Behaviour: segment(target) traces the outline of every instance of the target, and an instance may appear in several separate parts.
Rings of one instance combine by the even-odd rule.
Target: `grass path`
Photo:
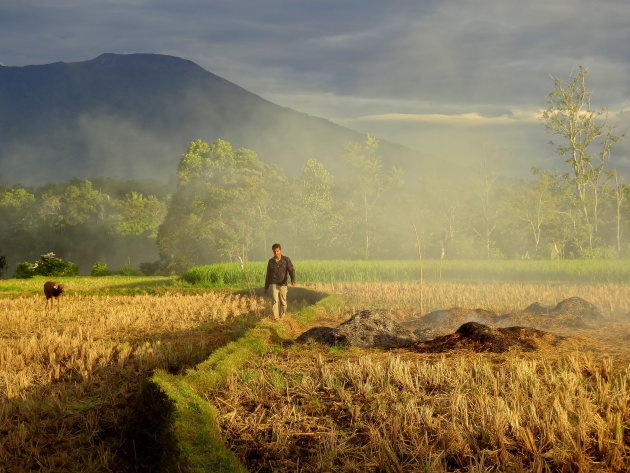
[[[252,360],[278,349],[281,344],[292,339],[298,334],[316,323],[332,322],[338,318],[329,314],[339,314],[343,300],[337,295],[328,296],[312,291],[302,289],[298,291],[292,290],[294,302],[298,297],[308,297],[315,304],[302,307],[299,312],[290,314],[283,320],[276,322],[269,316],[265,317],[254,327],[237,340],[231,342],[213,352],[209,358],[181,376],[173,375],[163,370],[157,370],[151,380],[167,397],[172,403],[173,409],[171,425],[180,464],[191,472],[221,471],[226,473],[246,471],[242,464],[225,444],[217,422],[217,409],[209,400],[206,394],[216,389],[225,382],[227,378]]]

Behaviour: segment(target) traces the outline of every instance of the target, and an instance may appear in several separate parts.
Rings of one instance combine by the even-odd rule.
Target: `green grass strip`
[[[295,315],[295,319],[302,325],[305,325],[313,323],[324,313],[329,312],[327,313],[333,312],[343,305],[344,301],[343,297],[338,294],[332,294],[322,299],[315,304],[307,306],[302,309]]]
[[[216,350],[204,361],[180,376],[171,375],[162,370],[156,371],[151,381],[162,390],[174,405],[174,413],[171,427],[177,444],[176,448],[181,457],[177,463],[182,472],[210,472],[239,473],[247,471],[236,457],[223,442],[217,419],[217,409],[205,399],[204,394],[220,386],[230,374],[242,368],[246,362],[272,350],[285,336],[282,325],[263,320],[241,337]],[[332,295],[326,297],[315,304],[302,309],[295,317],[299,324],[313,322],[322,311],[341,305],[341,296]]]
[[[238,459],[224,444],[216,421],[217,413],[213,405],[201,398],[184,377],[173,376],[163,371],[157,371],[152,379],[174,404],[174,412],[170,428],[177,444],[176,448],[179,453],[177,462],[172,471],[203,472],[234,472],[243,473],[247,472]]]
[[[470,283],[493,282],[561,283],[630,283],[630,261],[626,260],[446,260],[424,260],[422,264],[423,268],[423,278],[425,282],[447,282]],[[420,274],[420,266],[418,260],[384,261],[350,261],[346,260],[326,261],[295,261],[298,284],[333,283],[391,282],[418,282]],[[206,287],[259,287],[263,285],[267,262],[247,262],[243,269],[238,263],[226,263],[194,267],[184,273],[181,278],[190,284]]]

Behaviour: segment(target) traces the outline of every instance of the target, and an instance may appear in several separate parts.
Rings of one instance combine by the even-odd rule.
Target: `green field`
[[[563,260],[557,261],[535,260],[427,260],[422,262],[422,279],[427,282],[518,282],[541,283],[630,283],[630,260]],[[418,261],[338,261],[295,261],[298,283],[303,284],[353,282],[408,282],[419,281],[421,265]],[[236,263],[228,263],[194,267],[183,274],[182,279],[191,284],[212,287],[233,287],[260,286],[264,284],[266,262],[250,262],[243,266]]]

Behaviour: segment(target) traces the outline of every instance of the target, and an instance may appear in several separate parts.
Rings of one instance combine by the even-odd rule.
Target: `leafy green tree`
[[[91,181],[87,180],[76,184],[69,185],[61,195],[55,195],[45,194],[41,197],[46,201],[46,207],[43,206],[44,216],[50,219],[53,226],[60,227],[74,227],[84,224],[95,224],[103,220],[105,215],[105,206],[110,197],[93,188]]]
[[[29,254],[30,247],[32,242],[37,236],[36,198],[35,195],[23,188],[13,188],[0,193],[0,237],[5,253],[12,262],[7,261],[7,265],[13,264],[25,255]]]
[[[34,204],[35,199],[35,195],[22,188],[15,188],[10,190],[0,193],[0,206],[4,208],[12,208],[22,210],[25,206]]]
[[[10,190],[0,193],[0,227],[4,229],[2,233],[4,238],[8,238],[8,234],[23,231],[27,231],[31,230],[34,224],[34,216],[33,212],[36,200],[35,195],[22,188],[15,188]]]
[[[40,226],[40,236],[39,245],[46,247],[52,247],[65,257],[77,262],[83,266],[87,266],[96,259],[103,259],[108,251],[112,248],[113,242],[111,228],[112,224],[109,220],[111,200],[107,195],[94,188],[91,181],[75,181],[65,186],[55,186],[45,190],[41,193],[39,205]]]
[[[104,178],[94,181],[83,181],[76,179],[66,182],[49,183],[33,190],[21,188],[0,187],[0,241],[9,266],[25,259],[44,248],[55,248],[57,252],[87,268],[96,260],[106,260],[117,265],[134,260],[137,265],[142,259],[153,260],[157,259],[157,248],[155,244],[157,229],[166,212],[167,190],[165,186],[156,185],[156,194],[141,194],[139,190],[153,190],[151,182],[125,181],[109,178]],[[108,189],[115,196],[102,192],[102,188]]]
[[[550,242],[546,249],[551,258],[562,257],[578,258],[587,250],[589,241],[589,229],[579,204],[578,198],[574,191],[574,185],[569,176],[555,174],[553,181],[553,194],[555,198],[554,210],[549,223],[547,232],[550,238]]]
[[[178,182],[177,189],[170,203],[164,223],[160,226],[157,240],[162,259],[171,270],[181,271],[193,265],[213,262],[240,257],[246,259],[256,240],[261,240],[269,221],[266,212],[269,207],[268,192],[265,187],[266,167],[251,149],[233,149],[230,143],[220,139],[210,144],[197,140],[192,142],[180,161],[177,174]]]
[[[151,238],[156,238],[159,226],[165,218],[167,209],[166,203],[161,201],[155,196],[144,197],[142,194],[132,191],[113,204],[116,211],[114,218],[114,228],[117,233],[121,235],[140,235],[144,234]]]
[[[370,256],[370,238],[374,231],[372,220],[377,204],[385,192],[393,186],[402,182],[404,173],[401,169],[395,167],[386,172],[383,168],[382,160],[378,153],[379,143],[376,137],[368,134],[363,143],[348,143],[341,160],[349,167],[352,176],[349,182],[347,191],[355,205],[356,215],[360,221],[363,228],[363,257],[368,260]]]
[[[588,242],[588,247],[592,249],[598,232],[598,213],[602,183],[609,177],[606,168],[613,146],[622,137],[613,134],[614,128],[607,123],[607,109],[596,111],[591,108],[591,93],[586,87],[586,78],[588,70],[580,66],[578,72],[567,81],[554,77],[554,89],[549,95],[547,107],[542,116],[545,126],[554,134],[558,135],[562,141],[554,144],[560,156],[564,157],[572,172],[572,181],[580,210],[583,216]]]
[[[301,173],[294,183],[294,195],[290,197],[290,211],[283,214],[288,215],[293,229],[293,234],[290,240],[293,254],[297,253],[303,258],[321,258],[324,253],[330,254],[331,249],[338,245],[343,245],[343,219],[338,209],[340,204],[336,201],[334,196],[335,184],[334,176],[329,172],[321,162],[315,159],[309,159],[303,168]]]

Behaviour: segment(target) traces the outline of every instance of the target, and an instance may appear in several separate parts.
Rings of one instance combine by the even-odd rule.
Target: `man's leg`
[[[279,319],[280,315],[279,309],[280,301],[280,290],[281,286],[274,284],[269,285],[271,289],[272,303],[272,310],[274,319]]]
[[[288,286],[284,285],[283,286],[279,286],[279,304],[280,302],[279,313],[280,317],[283,317],[285,315],[287,307],[287,298]]]

